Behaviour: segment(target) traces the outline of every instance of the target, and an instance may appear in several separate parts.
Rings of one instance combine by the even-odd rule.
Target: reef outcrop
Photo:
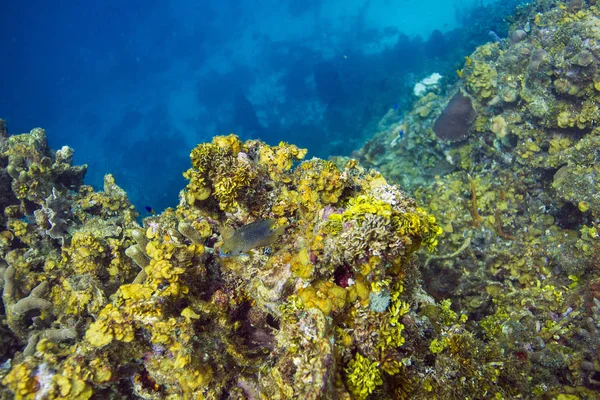
[[[441,230],[434,218],[374,170],[366,170],[352,159],[340,167],[329,161],[315,159],[303,161],[306,151],[285,143],[272,147],[254,139],[243,143],[235,135],[221,136],[192,150],[187,186],[181,193],[179,205],[137,223],[137,213],[109,174],[100,193],[81,183],[86,167],[71,166],[71,149],[50,152],[42,129],[34,129],[30,134],[4,137],[2,156],[13,196],[7,195],[1,238],[3,305],[3,362],[0,372],[4,398],[141,398],[359,398],[394,389],[411,359],[408,344],[429,347],[413,309],[417,301],[430,303],[431,312],[445,315],[449,324],[462,318],[426,296],[419,285],[419,267],[413,255],[420,248],[435,249]],[[222,246],[233,234],[242,255],[225,256]],[[273,228],[272,238],[247,238],[246,232],[267,237]],[[259,229],[243,229],[254,221]]]
[[[421,254],[423,280],[426,291],[438,300],[451,299],[453,310],[470,318],[465,328],[473,337],[482,338],[486,348],[501,348],[504,355],[498,367],[510,376],[522,397],[549,398],[597,398],[599,387],[598,294],[600,236],[598,232],[600,197],[598,107],[600,96],[600,32],[600,8],[592,1],[538,1],[517,10],[509,39],[483,45],[465,59],[458,82],[439,95],[430,93],[418,100],[413,109],[395,119],[386,117],[387,124],[356,154],[364,164],[374,166],[391,182],[400,184],[420,205],[434,215],[444,231],[433,254]],[[478,116],[463,130],[460,141],[450,142],[436,132],[454,97],[459,91],[468,96]],[[430,350],[438,354],[428,374],[435,383],[458,379],[455,362],[465,353],[445,347],[438,353],[437,343]],[[434,385],[431,393],[442,399],[445,388]],[[514,397],[503,388],[500,396]],[[493,386],[504,386],[501,378]]]

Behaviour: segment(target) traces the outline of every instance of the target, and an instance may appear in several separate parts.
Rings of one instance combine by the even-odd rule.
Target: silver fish
[[[254,248],[267,246],[274,242],[284,233],[286,226],[281,226],[273,230],[276,220],[272,219],[266,219],[253,222],[238,229],[229,237],[225,239],[223,244],[220,249],[220,256],[237,256]]]

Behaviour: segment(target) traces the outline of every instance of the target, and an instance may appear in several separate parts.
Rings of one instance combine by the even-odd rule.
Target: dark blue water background
[[[76,150],[75,162],[90,164],[86,182],[100,188],[104,173],[112,173],[143,215],[146,204],[158,210],[177,204],[177,193],[186,184],[181,174],[189,165],[188,153],[196,143],[208,140],[214,135],[235,132],[244,139],[259,138],[273,145],[284,139],[309,149],[309,156],[348,155],[374,133],[377,122],[391,107],[408,108],[413,100],[412,89],[415,83],[433,72],[442,73],[446,84],[457,78],[455,72],[475,47],[490,40],[489,30],[506,37],[506,18],[520,1],[504,0],[501,5],[492,1],[468,0],[297,0],[159,1],[155,0],[35,1],[6,1],[1,8],[0,117],[7,120],[11,134],[26,132],[37,126],[46,128],[52,148],[68,145]]]

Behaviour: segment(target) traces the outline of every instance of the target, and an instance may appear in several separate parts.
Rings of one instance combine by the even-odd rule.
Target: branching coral
[[[22,337],[28,337],[24,325],[23,327],[25,315],[28,311],[37,310],[49,310],[53,304],[39,296],[43,295],[47,288],[47,282],[42,282],[32,289],[29,295],[18,300],[15,298],[16,292],[16,285],[15,276],[16,272],[14,266],[10,265],[4,272],[4,285],[2,297],[8,323],[14,333]]]

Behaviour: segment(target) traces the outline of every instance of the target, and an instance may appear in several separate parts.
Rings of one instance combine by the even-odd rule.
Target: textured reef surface
[[[425,291],[437,300],[450,299],[453,311],[470,318],[459,332],[441,327],[442,342],[437,348],[431,347],[429,357],[436,357],[426,377],[439,384],[460,378],[475,384],[468,370],[456,368],[457,360],[478,355],[452,343],[469,332],[490,352],[481,365],[495,365],[497,375],[484,397],[493,397],[495,389],[501,397],[566,398],[598,398],[600,387],[600,231],[600,128],[600,8],[594,1],[572,1],[568,2],[540,1],[518,10],[509,38],[479,47],[457,72],[460,81],[442,93],[426,93],[405,116],[391,111],[380,123],[380,131],[356,155],[364,165],[376,167],[389,182],[397,183],[425,209],[432,213],[444,231],[434,252],[419,255]],[[432,388],[432,396],[442,398],[440,386]]]
[[[599,177],[600,131],[595,126],[600,116],[600,9],[590,2],[573,0],[569,2],[541,1],[518,10],[510,37],[480,47],[466,59],[456,86],[424,94],[405,116],[393,110],[382,118],[377,135],[350,159],[304,160],[307,151],[285,142],[273,147],[258,140],[241,141],[236,135],[219,136],[192,149],[178,206],[141,220],[124,192],[108,174],[101,192],[83,184],[86,166],[72,166],[73,149],[50,150],[43,129],[11,137],[0,119],[0,287],[2,291],[0,335],[0,399],[411,399],[511,399],[515,398],[592,399],[600,396],[600,181]]]
[[[434,248],[441,230],[434,218],[376,172],[365,170],[352,159],[340,168],[330,161],[314,159],[300,163],[307,151],[284,143],[272,147],[255,140],[242,143],[235,135],[215,137],[212,143],[199,144],[191,153],[191,168],[183,174],[190,181],[181,193],[179,206],[136,223],[137,213],[111,175],[107,175],[102,193],[82,184],[86,167],[71,166],[72,150],[66,146],[55,153],[48,148],[44,130],[37,128],[27,134],[8,136],[3,123],[0,140],[4,213],[0,238],[2,261],[2,397],[71,399],[104,398],[283,398],[367,398],[371,393],[402,390],[402,381],[412,378],[403,370],[411,363],[410,346],[426,351],[435,335],[432,321],[422,325],[412,305],[426,302],[442,324],[462,320],[445,305],[437,305],[419,288],[419,268],[412,255],[421,247]]]

